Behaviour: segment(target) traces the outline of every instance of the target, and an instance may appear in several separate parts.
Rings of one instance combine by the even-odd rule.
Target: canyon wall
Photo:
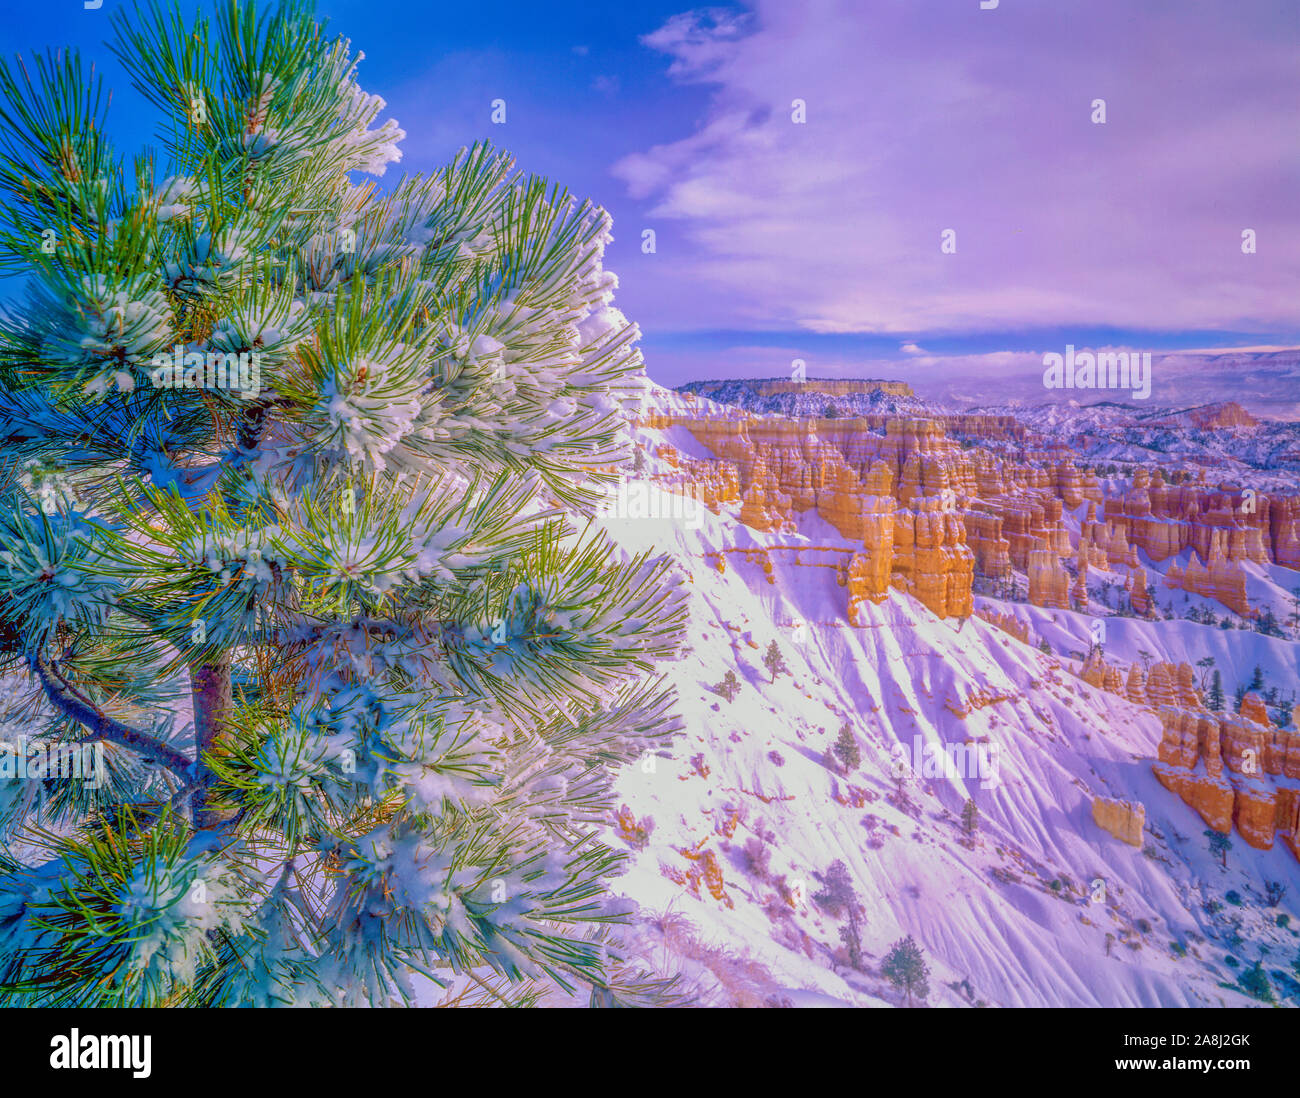
[[[796,420],[737,412],[723,415],[649,415],[642,422],[651,427],[683,427],[716,457],[712,460],[683,459],[673,488],[684,490],[693,481],[708,506],[740,499],[742,523],[776,534],[795,532],[800,515],[813,511],[846,538],[861,543],[862,562],[846,553],[841,567],[852,576],[850,599],[883,599],[890,586],[910,592],[941,617],[969,615],[975,574],[997,579],[1023,573],[1030,603],[1054,609],[1088,609],[1088,568],[1120,573],[1134,613],[1150,614],[1155,604],[1140,554],[1155,564],[1168,560],[1166,586],[1216,600],[1241,616],[1252,616],[1243,564],[1272,562],[1300,568],[1300,498],[1244,493],[1243,489],[1167,480],[1162,470],[1136,469],[1129,483],[1108,492],[1093,469],[1081,469],[1059,449],[1030,438],[1011,416],[951,415],[931,419],[891,415]],[[768,386],[863,386],[889,383],[768,381]],[[976,443],[996,444],[999,453]],[[687,407],[701,403],[686,395]]]

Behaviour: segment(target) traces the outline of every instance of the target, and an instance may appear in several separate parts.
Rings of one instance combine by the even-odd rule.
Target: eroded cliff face
[[[1134,612],[1150,613],[1153,601],[1139,553],[1155,564],[1185,553],[1166,568],[1167,586],[1211,598],[1245,617],[1252,615],[1243,563],[1300,565],[1300,499],[1190,483],[1168,483],[1160,471],[1137,470],[1129,484],[1109,493],[1095,474],[1053,451],[1006,445],[1025,436],[1007,417],[949,416],[933,419],[882,416],[798,420],[735,414],[649,414],[642,425],[658,428],[682,427],[714,456],[712,460],[682,459],[671,489],[695,492],[709,506],[739,499],[741,523],[775,534],[796,532],[801,514],[815,513],[861,548],[837,561],[848,592],[846,618],[861,599],[882,600],[890,587],[910,592],[940,617],[970,615],[975,572],[995,578],[1024,573],[1031,604],[1054,609],[1086,609],[1088,568],[1121,573]],[[963,444],[950,437],[949,429],[963,434]],[[976,444],[997,444],[997,453]]]
[[[1095,823],[1114,837],[1132,846],[1141,847],[1143,840],[1142,836],[1145,822],[1145,809],[1143,804],[1104,797],[1095,797],[1092,802],[1092,815]]]
[[[712,457],[701,459],[660,451],[673,467],[671,490],[690,491],[712,508],[738,501],[740,522],[776,536],[766,548],[711,553],[710,566],[725,569],[727,552],[741,553],[775,583],[773,563],[830,569],[844,592],[844,617],[851,626],[865,625],[864,605],[884,601],[891,588],[909,593],[942,619],[973,613],[973,576],[1024,578],[1029,603],[1048,609],[1089,610],[1088,575],[1094,569],[1121,575],[1133,610],[1142,616],[1153,606],[1146,565],[1168,561],[1165,585],[1216,600],[1245,617],[1252,614],[1243,564],[1300,565],[1300,499],[1191,482],[1170,483],[1161,471],[1137,470],[1128,484],[1104,483],[1060,454],[1008,446],[1024,434],[1010,424],[968,416],[960,423],[894,416],[800,420],[712,413],[648,417],[646,426],[683,428]],[[1206,707],[1190,664],[1111,667],[1096,650],[1076,672],[1089,683],[1156,712],[1164,730],[1154,771],[1158,779],[1219,831],[1237,830],[1249,845],[1269,849],[1279,840],[1300,857],[1300,733],[1272,728],[1262,703],[1250,696],[1239,715],[1212,713]],[[1141,807],[1098,804],[1094,809],[1097,824],[1124,841],[1141,843]],[[813,513],[855,546],[808,546],[806,537],[779,544]],[[1024,642],[1030,631],[1010,615],[981,615]]]
[[[888,419],[883,436],[857,420],[812,420],[702,419],[679,422],[703,445],[736,470],[741,493],[740,521],[756,529],[777,533],[797,531],[799,515],[814,512],[848,540],[860,543],[860,551],[843,553],[839,563],[847,591],[846,614],[852,622],[861,599],[884,600],[890,586],[910,592],[940,617],[970,615],[975,556],[966,542],[966,527],[958,508],[960,499],[974,495],[974,470],[936,422],[921,420]]]
[[[861,893],[878,903],[867,948],[876,953],[898,937],[892,912],[914,910],[895,882],[934,882],[925,904],[971,915],[969,933],[944,932],[925,948],[968,977],[990,954],[1005,959],[1012,972],[987,1000],[1020,1006],[1072,991],[1108,1005],[1174,1002],[1191,983],[1184,930],[1223,930],[1208,898],[1276,879],[1300,890],[1294,835],[1294,730],[1266,727],[1279,710],[1248,698],[1241,715],[1210,714],[1197,688],[1213,656],[1229,696],[1256,663],[1284,696],[1295,647],[1284,639],[1163,618],[1166,606],[1202,617],[1199,599],[1171,593],[1163,578],[1171,563],[1186,570],[1198,545],[1244,572],[1249,600],[1280,615],[1290,579],[1260,566],[1251,553],[1271,553],[1296,516],[1280,493],[1267,499],[1267,527],[1228,490],[1201,483],[1183,467],[1136,478],[1088,468],[1061,446],[1016,438],[1016,427],[915,414],[814,420],[745,415],[662,391],[647,393],[659,427],[634,431],[640,476],[705,501],[698,525],[617,524],[627,551],[668,551],[693,581],[690,652],[668,668],[691,716],[690,739],[667,774],[626,767],[626,818],[618,823],[636,858],[637,900],[686,910],[720,941],[801,967],[814,943],[836,949],[835,928],[815,905],[800,911],[787,885],[842,859]],[[996,748],[1002,783],[939,776],[921,747],[932,742],[969,761],[982,745]],[[908,747],[920,805],[946,809],[912,816],[894,786],[895,745]],[[1208,826],[1234,830],[1235,851],[1221,873],[1199,833]],[[825,754],[847,722],[863,754],[851,774]],[[1106,935],[1130,930],[1138,964],[1117,964]],[[1156,609],[1152,621],[1112,617],[1099,635],[1094,620],[1129,605]],[[783,652],[790,674],[774,675],[762,658],[771,641]],[[966,798],[981,813],[974,841],[959,824]],[[1085,900],[1073,883],[1105,879],[1105,901]],[[751,839],[771,854],[771,872],[750,861]],[[641,484],[658,515],[676,502]],[[1180,554],[1155,563],[1146,550],[1161,543]],[[950,621],[974,589],[972,621]],[[1060,976],[1016,970],[1022,956]],[[1272,943],[1288,934],[1261,912]],[[1107,648],[1071,663],[1097,636]],[[1104,980],[1129,980],[1135,990],[1113,991]],[[718,690],[733,670],[741,692]],[[1227,992],[1206,967],[1210,995]],[[1169,984],[1152,991],[1157,967]],[[1054,949],[1035,949],[1047,931]]]
[[[1162,706],[1158,709],[1164,731],[1159,751],[1160,762],[1153,768],[1158,779],[1200,813],[1210,828],[1225,833],[1235,829],[1251,847],[1270,850],[1278,838],[1300,858],[1300,784],[1300,733],[1272,727],[1259,699],[1249,696],[1237,715],[1217,714],[1175,706]]]
[[[1153,663],[1148,673],[1135,663],[1126,674],[1108,663],[1095,648],[1076,673],[1091,685],[1122,696],[1155,712],[1163,730],[1153,771],[1160,782],[1201,815],[1208,827],[1226,834],[1235,829],[1250,846],[1267,851],[1279,840],[1299,858],[1300,852],[1300,731],[1278,729],[1270,723],[1264,703],[1256,694],[1247,694],[1237,715],[1209,711],[1196,684],[1195,670],[1188,664]]]

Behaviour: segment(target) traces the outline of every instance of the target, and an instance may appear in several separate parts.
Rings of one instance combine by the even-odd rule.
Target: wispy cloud
[[[657,275],[679,325],[683,307],[703,324],[826,332],[964,332],[1075,324],[1154,329],[1294,330],[1300,322],[1300,143],[1295,140],[1295,103],[1300,100],[1300,24],[1278,4],[1255,1],[1136,6],[1121,0],[1066,0],[981,11],[973,0],[805,0],[759,0],[751,16],[711,8],[677,15],[642,41],[665,54],[676,80],[708,84],[708,113],[678,139],[623,158],[614,170],[653,221],[673,222],[680,249]],[[1242,254],[1244,229],[1256,232],[1257,254]],[[955,233],[955,254],[940,251],[943,231]],[[1106,124],[1093,123],[1097,99],[1105,99]],[[806,123],[793,122],[794,100],[805,103]]]

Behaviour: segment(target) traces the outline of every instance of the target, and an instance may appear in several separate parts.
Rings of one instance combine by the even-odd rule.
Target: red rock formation
[[[989,608],[983,607],[975,611],[976,616],[1014,637],[1024,643],[1029,643],[1029,627],[1027,623],[1021,623],[1014,614],[998,612]]]
[[[1245,841],[1257,849],[1270,849],[1278,837],[1300,858],[1300,789],[1293,784],[1300,775],[1300,734],[1270,728],[1262,704],[1245,706],[1241,715],[1221,715],[1168,706],[1159,709],[1164,732],[1159,749],[1159,761],[1154,768],[1157,778],[1201,814],[1211,828],[1227,833],[1234,825]],[[1279,776],[1290,781],[1273,781]]]
[[[1071,590],[1058,564],[1043,553],[1075,557],[1080,567],[1072,595],[1079,604],[1088,569],[1126,572],[1132,606],[1140,614],[1150,613],[1153,598],[1137,550],[1156,563],[1190,550],[1188,564],[1171,564],[1167,585],[1219,600],[1239,614],[1250,614],[1241,562],[1276,562],[1300,569],[1300,497],[1259,493],[1249,497],[1242,485],[1207,485],[1205,476],[1137,469],[1125,488],[1104,492],[1094,470],[1080,469],[1065,447],[1033,437],[1012,417],[950,416],[928,419],[884,415],[802,420],[719,413],[691,395],[685,417],[649,411],[641,422],[654,427],[684,426],[717,456],[716,462],[695,462],[665,444],[659,453],[710,508],[740,499],[742,522],[777,535],[798,529],[800,515],[812,510],[867,553],[863,591],[878,599],[886,553],[896,582],[938,613],[957,613],[969,603],[966,575],[1008,577],[1012,570],[1027,572],[1032,602],[1065,609]],[[1074,546],[1064,512],[1086,506]],[[959,447],[952,435],[997,442],[996,450]],[[930,516],[934,499],[956,519],[936,528]],[[813,383],[767,382],[779,388]]]
[[[924,510],[899,510],[894,516],[894,585],[913,595],[939,617],[969,616],[973,608],[971,585],[975,558],[965,543],[965,529],[957,515],[940,510],[937,503],[932,502]]]
[[[1087,582],[1088,572],[1088,565],[1085,557],[1080,555],[1077,565],[1076,579],[1071,589],[1071,597],[1076,608],[1082,612],[1087,612],[1089,601]]]
[[[1235,827],[1248,845],[1269,850],[1279,838],[1300,858],[1300,735],[1300,731],[1276,729],[1270,724],[1264,704],[1256,695],[1248,694],[1238,715],[1217,714],[1203,709],[1195,683],[1195,670],[1188,664],[1153,663],[1148,676],[1134,663],[1122,688],[1118,669],[1108,666],[1095,648],[1076,673],[1087,683],[1118,694],[1157,713],[1163,729],[1153,770],[1162,784],[1200,814],[1210,828],[1226,833]]]
[[[1146,678],[1145,673],[1139,665],[1135,663],[1130,666],[1125,686],[1125,695],[1130,701],[1140,704],[1144,704],[1146,700]]]
[[[1049,548],[1031,549],[1028,561],[1029,601],[1035,605],[1057,609],[1069,609],[1069,575],[1062,566],[1056,553]]]
[[[1147,587],[1145,570],[1139,568],[1130,572],[1127,588],[1130,596],[1130,603],[1134,612],[1144,616],[1151,612],[1151,599]]]
[[[1259,421],[1236,402],[1229,401],[1210,404],[1176,413],[1162,418],[1149,421],[1152,426],[1184,427],[1193,427],[1201,429],[1218,428],[1250,427],[1257,426]]]
[[[974,554],[976,569],[985,576],[1002,576],[1010,572],[1012,568],[1009,553],[1010,543],[1002,534],[1002,519],[989,511],[972,509],[965,512],[964,517],[968,543]]]
[[[1251,613],[1246,591],[1246,577],[1239,564],[1225,559],[1224,540],[1217,530],[1211,542],[1209,561],[1204,565],[1194,551],[1185,570],[1175,564],[1171,565],[1166,575],[1166,585],[1172,589],[1182,589],[1201,596],[1215,599],[1238,614],[1248,617]]]
[[[1191,771],[1155,764],[1152,769],[1162,785],[1177,795],[1190,807],[1198,812],[1210,829],[1228,834],[1232,829],[1235,794],[1231,784],[1221,777],[1214,778]]]
[[[1142,847],[1145,810],[1141,803],[1125,801],[1102,797],[1095,797],[1092,803],[1092,816],[1095,823],[1108,833],[1126,843],[1139,848]]]

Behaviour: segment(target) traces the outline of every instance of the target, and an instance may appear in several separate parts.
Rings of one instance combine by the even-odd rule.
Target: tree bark
[[[202,663],[191,668],[192,696],[197,757],[206,770],[206,756],[218,750],[229,735],[229,718],[233,703],[230,656],[226,655],[214,663]],[[235,809],[213,809],[210,804],[210,789],[212,778],[209,774],[195,795],[193,803],[194,821],[196,829],[208,829],[220,826],[235,815]]]

